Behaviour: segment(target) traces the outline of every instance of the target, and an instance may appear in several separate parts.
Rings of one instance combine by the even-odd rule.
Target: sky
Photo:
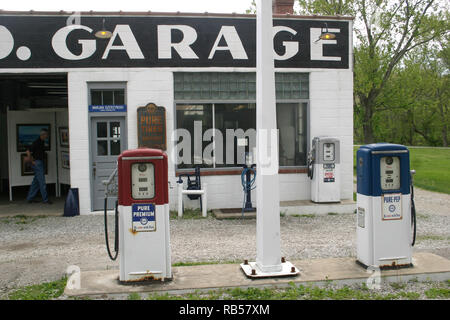
[[[30,10],[39,11],[58,11],[62,10],[67,11],[120,11],[140,11],[167,12],[187,12],[234,13],[244,13],[250,6],[252,0],[130,0],[126,1],[120,0],[98,0],[94,1],[90,0],[55,1],[53,0],[18,0],[16,1],[3,1],[0,5],[0,9],[5,10],[13,10],[26,11]]]

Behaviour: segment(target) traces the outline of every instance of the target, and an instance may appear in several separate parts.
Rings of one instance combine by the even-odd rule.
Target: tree
[[[432,45],[419,47],[406,54],[400,66],[394,70],[388,82],[378,98],[378,108],[372,120],[374,127],[374,136],[377,141],[386,141],[410,145],[448,146],[448,128],[450,124],[450,116],[449,112],[450,94],[448,67],[444,62],[446,43]]]
[[[340,15],[354,16],[355,13],[354,2],[353,0],[346,1],[338,0],[340,1],[331,0],[329,1],[325,0],[321,1],[311,0],[299,0],[300,8],[300,13],[304,14],[327,15],[331,16]]]
[[[247,14],[255,14],[256,12],[256,0],[252,0],[250,6],[246,11]]]
[[[442,63],[441,66],[442,78],[441,85],[442,95],[439,96],[441,100],[439,107],[439,112],[442,119],[442,126],[441,130],[443,143],[444,148],[449,146],[449,138],[448,133],[450,126],[450,77],[449,73],[450,67],[450,53],[449,38],[446,39],[446,44],[441,47],[443,47],[439,54]]]
[[[387,135],[389,130],[383,128],[392,118],[384,122],[380,119],[386,119],[386,111],[391,110],[401,113],[405,112],[402,124],[416,125],[416,127],[404,128],[404,138],[406,142],[414,141],[415,134],[419,134],[429,143],[436,142],[425,128],[429,128],[432,124],[436,125],[435,114],[416,106],[419,99],[415,100],[416,109],[407,109],[405,104],[399,99],[410,100],[405,90],[402,94],[393,90],[399,90],[398,85],[387,87],[393,75],[398,79],[402,76],[395,71],[404,66],[403,59],[411,52],[442,41],[448,36],[450,28],[448,6],[441,2],[434,0],[297,0],[300,7],[300,14],[325,15],[346,15],[355,17],[354,30],[356,37],[354,52],[354,101],[355,135],[356,140],[366,143],[370,143]],[[438,112],[443,120],[448,114],[448,100],[446,101],[445,91],[436,92],[435,98],[440,97],[441,103],[437,104]],[[448,125],[444,120],[441,126],[442,144],[448,145]],[[441,53],[441,60],[446,62],[447,71],[449,66],[450,55],[448,45]],[[252,1],[252,6],[247,12],[254,12],[256,2]],[[417,119],[424,127],[419,126],[418,122],[412,122],[413,118]],[[448,76],[443,79],[448,88]],[[419,111],[423,113],[418,117],[414,117]],[[425,90],[415,91],[424,93]],[[411,67],[407,72],[412,72]]]
[[[302,13],[332,15],[344,14],[355,16],[354,30],[357,38],[354,54],[354,70],[355,74],[354,91],[354,100],[355,118],[361,123],[363,134],[363,142],[368,143],[374,142],[374,121],[376,113],[384,108],[379,99],[392,75],[393,71],[397,68],[406,54],[416,48],[440,39],[449,32],[449,14],[437,0],[399,0],[395,1],[377,0],[362,0],[346,1],[324,0],[309,1],[299,0]]]

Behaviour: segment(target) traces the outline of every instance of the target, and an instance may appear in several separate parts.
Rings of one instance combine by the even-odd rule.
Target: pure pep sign
[[[140,67],[256,67],[256,19],[251,17],[247,18],[161,16],[81,16],[69,23],[71,16],[57,15],[0,15],[0,68],[45,68]],[[326,68],[345,69],[349,68],[350,21],[315,20],[293,19],[274,19],[273,37],[275,66],[279,68]],[[336,40],[318,40],[323,28],[325,31],[325,22],[329,31],[335,33]],[[96,32],[103,29],[103,18],[105,27],[113,35],[108,39],[99,39],[94,36]]]

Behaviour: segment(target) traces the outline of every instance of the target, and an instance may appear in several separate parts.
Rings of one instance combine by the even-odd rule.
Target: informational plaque
[[[159,107],[152,103],[150,103],[145,106],[137,108],[137,115],[138,147],[145,147],[157,149],[166,150],[166,116],[164,107]]]

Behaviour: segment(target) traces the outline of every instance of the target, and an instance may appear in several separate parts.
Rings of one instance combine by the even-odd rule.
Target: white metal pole
[[[256,146],[257,152],[256,160],[258,176],[257,189],[257,250],[256,265],[263,273],[278,272],[282,271],[280,245],[280,220],[279,197],[278,156],[278,137],[274,142],[272,138],[275,133],[277,138],[276,114],[275,81],[274,67],[272,0],[257,0],[257,6],[257,97],[256,114],[257,142]]]
[[[206,218],[207,216],[207,184],[205,183],[202,184],[203,194],[201,195],[202,203],[202,217]]]
[[[177,187],[178,189],[178,218],[182,218],[183,214],[183,183],[179,183]]]

